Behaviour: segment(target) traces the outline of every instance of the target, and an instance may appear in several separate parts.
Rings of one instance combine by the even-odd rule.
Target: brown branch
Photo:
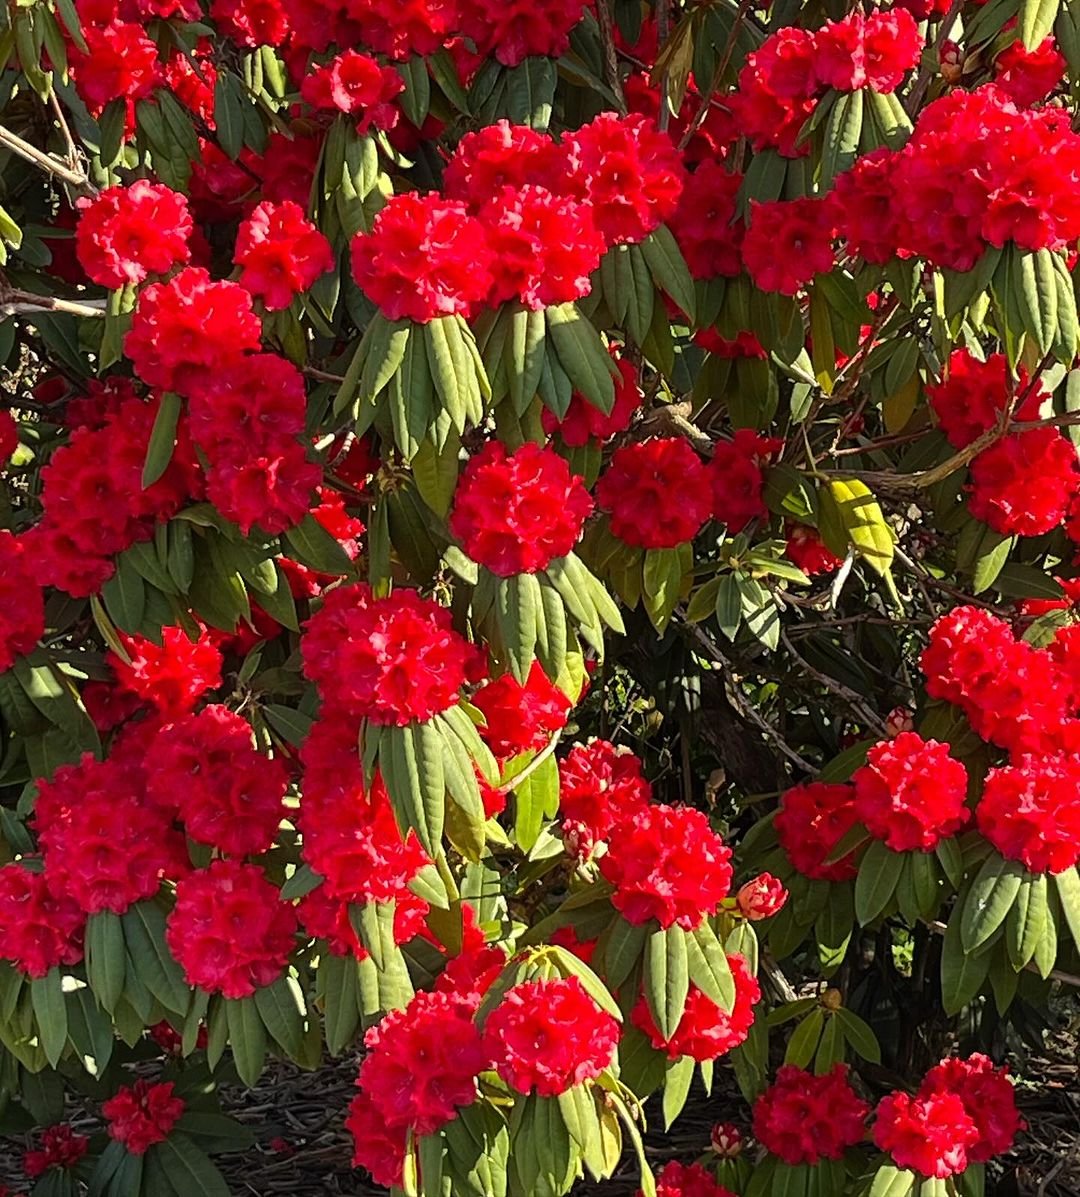
[[[781,631],[781,640],[800,668],[831,693],[849,705],[851,709],[865,721],[870,728],[883,737],[887,735],[887,730],[883,721],[867,704],[864,698],[855,691],[816,669],[806,661],[792,643],[786,631]]]
[[[740,0],[739,8],[719,59],[706,89],[702,95],[699,108],[679,142],[680,151],[685,150],[691,140],[704,122],[712,105],[712,97],[718,89],[733,55],[739,32],[746,19],[751,7],[751,0]]]
[[[611,4],[611,0],[597,0],[596,9],[603,51],[605,81],[615,96],[620,115],[627,115],[627,105],[618,68],[618,58],[615,44],[614,27]]]
[[[86,175],[71,168],[54,155],[44,152],[0,125],[0,144],[31,163],[54,175],[62,181],[75,188],[85,189],[93,187]]]
[[[0,316],[39,312],[60,312],[88,318],[105,318],[105,300],[88,300],[84,302],[69,300],[53,296],[45,296],[14,288],[0,286]]]

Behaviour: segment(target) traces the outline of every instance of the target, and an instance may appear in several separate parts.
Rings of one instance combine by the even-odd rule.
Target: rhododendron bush
[[[1053,993],[1080,971],[1080,337],[1074,276],[1080,232],[1080,17],[1058,0],[904,0],[879,6],[712,0],[23,0],[5,9],[0,98],[0,354],[6,369],[0,440],[0,1135],[21,1136],[25,1175],[39,1197],[219,1197],[230,1190],[212,1155],[248,1147],[249,1135],[219,1108],[220,1085],[256,1086],[274,1056],[307,1071],[343,1054],[356,1064],[355,1098],[326,1116],[351,1135],[358,1178],[413,1197],[558,1197],[576,1183],[632,1173],[644,1197],[976,1197],[993,1189],[1022,1125],[1009,1051],[1038,1039]],[[716,1124],[708,1152],[653,1167],[642,1136],[675,1123],[688,1101]]]

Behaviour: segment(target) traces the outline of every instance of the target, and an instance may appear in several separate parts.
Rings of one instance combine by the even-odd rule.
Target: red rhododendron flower
[[[757,980],[750,972],[743,957],[739,955],[727,955],[735,985],[735,1000],[730,1012],[724,1010],[694,985],[690,987],[682,1017],[672,1037],[666,1041],[656,1026],[644,996],[632,1010],[631,1021],[649,1037],[654,1048],[664,1051],[672,1060],[685,1056],[700,1062],[714,1059],[745,1042],[754,1020],[753,1006],[760,1000],[761,992]]]
[[[408,319],[421,324],[450,314],[468,315],[486,296],[491,284],[490,264],[484,227],[459,202],[449,201],[436,194],[421,195],[410,193],[393,196],[376,216],[370,233],[359,233],[351,242],[352,274],[358,285],[390,320]]]
[[[23,1158],[23,1169],[29,1179],[36,1179],[52,1169],[69,1170],[75,1167],[86,1155],[89,1145],[89,1137],[77,1134],[69,1124],[60,1124],[46,1127],[41,1133],[40,1148],[26,1152]]]
[[[306,623],[301,645],[305,674],[316,683],[328,711],[380,724],[403,726],[413,720],[427,720],[456,703],[477,652],[452,628],[451,611],[404,588],[385,598],[374,598],[368,585],[359,584],[330,591],[319,611]]]
[[[775,823],[780,843],[795,868],[810,878],[842,882],[855,877],[856,865],[850,854],[830,864],[826,863],[840,842],[857,821],[854,803],[854,788],[849,784],[813,782],[789,788],[781,797]]]
[[[890,149],[882,147],[858,158],[851,168],[837,176],[833,189],[829,196],[832,217],[836,224],[838,235],[844,239],[850,252],[869,263],[884,264],[896,257],[902,236],[896,208],[894,175],[897,157]]]
[[[198,641],[191,641],[185,631],[178,627],[164,627],[161,646],[144,637],[119,634],[128,659],[127,663],[110,651],[108,659],[120,684],[154,707],[164,716],[174,718],[192,710],[202,695],[221,684],[222,657],[208,632],[202,628]]]
[[[356,128],[359,135],[366,134],[370,129],[389,130],[397,124],[400,113],[393,100],[404,90],[404,81],[394,68],[380,66],[375,59],[350,49],[339,55],[326,65],[316,67],[304,80],[301,89],[301,97],[315,108],[341,111],[358,117]]]
[[[458,18],[458,3],[454,0],[364,0],[363,4],[352,4],[348,9],[349,15],[359,24],[360,38],[366,46],[397,61],[403,61],[413,55],[426,57],[436,52],[452,34]]]
[[[691,931],[707,916],[714,914],[729,890],[732,876],[731,852],[700,810],[657,804],[630,815],[618,824],[606,854],[599,859],[600,873],[615,887],[611,902],[629,923],[643,924],[654,918],[664,930],[674,924]]]
[[[574,927],[570,925],[565,925],[556,929],[550,936],[550,943],[562,947],[586,964],[591,964],[597,945],[597,939],[581,941]]]
[[[764,437],[752,429],[738,429],[731,442],[718,442],[709,469],[713,498],[713,518],[724,524],[732,535],[742,531],[751,520],[768,517],[768,511],[763,499],[764,481],[762,466],[771,456],[782,448],[783,442],[777,439]]]
[[[449,522],[450,531],[461,541],[469,557],[501,577],[544,570],[554,559],[563,558],[574,548],[593,503],[579,476],[571,475],[567,461],[549,448],[529,441],[511,454],[500,441],[489,441],[468,463],[459,481]]]
[[[784,1065],[777,1072],[776,1080],[753,1105],[753,1134],[767,1150],[790,1165],[816,1164],[823,1159],[842,1159],[846,1149],[863,1139],[865,1121],[870,1108],[852,1089],[846,1064],[837,1064],[827,1074],[815,1075],[791,1065]]]
[[[595,224],[591,207],[572,198],[555,195],[542,186],[527,184],[517,188],[504,187],[481,208],[477,216],[486,229],[493,281],[487,304],[493,307],[516,299],[533,310],[574,300],[590,293],[591,275],[597,268],[605,249],[604,239]]]
[[[1004,535],[1038,536],[1051,530],[1061,522],[1080,481],[1076,451],[1069,440],[1055,428],[1041,428],[1004,437],[978,455],[971,464],[971,494],[968,505],[970,514]]]
[[[476,1076],[488,1066],[490,1055],[472,1020],[478,1000],[448,992],[419,992],[404,1009],[391,1011],[364,1036],[367,1053],[360,1067],[358,1083],[391,1128],[409,1127],[418,1135],[432,1134],[457,1115],[458,1108],[469,1106],[476,1099]]]
[[[186,1109],[184,1100],[175,1094],[173,1082],[153,1083],[141,1078],[133,1086],[122,1088],[102,1105],[102,1114],[107,1119],[109,1137],[122,1144],[128,1153],[140,1157],[152,1146],[167,1139]]]
[[[570,30],[581,20],[586,7],[586,0],[461,0],[461,31],[474,42],[481,53],[491,54],[507,67],[516,67],[529,56],[561,57],[568,50]]]
[[[645,809],[651,798],[651,787],[642,774],[640,760],[626,747],[618,747],[606,740],[593,739],[586,744],[576,745],[559,765],[560,785],[560,809],[563,819],[562,831],[568,847],[582,857],[589,857],[597,843],[606,841],[617,823]]]
[[[44,977],[54,966],[77,964],[83,957],[82,940],[85,916],[75,901],[62,892],[57,892],[43,873],[31,870],[20,863],[10,863],[0,867],[0,958],[11,962],[16,969],[32,978]]]
[[[407,1125],[388,1124],[382,1110],[365,1091],[352,1099],[345,1123],[346,1129],[352,1134],[354,1143],[353,1166],[366,1169],[376,1184],[388,1187],[401,1186],[408,1131]]]
[[[262,45],[277,46],[284,41],[289,31],[289,21],[281,0],[212,0],[211,13],[217,27],[239,45],[249,48],[255,48]]]
[[[561,161],[560,152],[550,137],[527,126],[513,125],[503,118],[493,124],[465,134],[448,161],[444,174],[444,188],[448,198],[465,202],[475,212],[507,186],[517,189],[529,184],[549,188]]]
[[[670,219],[670,226],[694,278],[706,279],[719,276],[736,277],[741,271],[742,264],[740,250],[745,228],[744,222],[736,217],[736,199],[744,177],[725,169],[721,162],[705,161],[687,179],[676,211]]]
[[[1010,764],[990,770],[986,778],[981,798],[976,809],[976,821],[979,831],[1008,859],[1020,861],[1033,873],[1061,873],[1080,862],[1080,766],[1071,756],[1043,757],[1021,755]]]
[[[147,792],[158,805],[177,807],[188,834],[195,840],[213,846],[226,855],[260,854],[271,846],[283,815],[282,801],[288,780],[281,763],[254,749],[250,726],[243,718],[220,704],[211,704],[196,715],[187,715],[159,733],[147,762]]]
[[[515,1091],[526,1094],[536,1091],[541,1097],[553,1097],[600,1074],[610,1066],[620,1037],[619,1022],[591,998],[577,977],[524,982],[509,989],[487,1019],[484,1029],[484,1043],[499,1075]]]
[[[565,157],[561,187],[570,194],[592,205],[597,226],[609,245],[638,243],[674,214],[682,191],[684,174],[679,152],[653,122],[639,115],[621,116],[607,111],[562,140]]]
[[[728,1122],[721,1122],[714,1125],[710,1133],[710,1145],[712,1150],[723,1159],[735,1159],[741,1154],[743,1146],[743,1134],[735,1124]]]
[[[508,672],[474,692],[471,702],[484,716],[485,724],[481,732],[495,756],[504,760],[530,750],[538,750],[546,746],[554,732],[565,726],[572,703],[571,698],[549,680],[539,663],[534,661],[525,684],[521,684]]]
[[[212,131],[216,130],[215,112],[217,69],[211,58],[214,48],[208,39],[200,38],[190,56],[175,45],[169,50],[166,62],[162,68],[162,80],[164,85],[176,98],[185,107]],[[201,231],[196,230],[196,239],[202,240]],[[198,18],[199,10],[195,9],[196,15],[194,19]]]
[[[739,912],[750,921],[759,921],[774,916],[785,906],[789,896],[788,891],[779,879],[766,871],[742,886],[736,896]]]
[[[893,852],[933,851],[941,840],[955,834],[967,821],[967,772],[963,764],[949,755],[949,746],[933,740],[925,740],[915,732],[904,732],[892,739],[881,742],[868,751],[867,764],[854,773],[855,812],[872,837],[884,841]]]
[[[44,596],[36,576],[37,570],[32,564],[34,557],[23,540],[17,539],[6,529],[0,531],[0,672],[8,670],[17,658],[31,652],[44,632],[45,624]]]
[[[954,1094],[959,1097],[978,1134],[978,1140],[967,1147],[967,1157],[971,1163],[985,1163],[995,1156],[1009,1150],[1017,1133],[1024,1125],[1016,1106],[1015,1090],[1008,1078],[1007,1067],[996,1068],[990,1058],[980,1053],[974,1053],[966,1059],[948,1058],[929,1070],[920,1085],[918,1096],[924,1098],[936,1093]]]
[[[83,22],[83,35],[88,50],[85,54],[75,45],[68,46],[68,59],[76,89],[93,117],[98,117],[108,103],[118,98],[124,99],[127,106],[127,128],[130,133],[134,127],[134,102],[149,96],[158,81],[158,48],[139,24],[112,19],[106,23]]]
[[[830,272],[834,265],[832,241],[835,233],[832,204],[812,197],[792,200],[761,202],[752,200],[750,222],[742,243],[743,262],[755,285],[765,290],[793,296],[817,275]]]
[[[549,435],[557,433],[565,445],[572,447],[584,446],[592,441],[605,441],[628,428],[635,413],[645,399],[638,382],[638,370],[634,363],[621,355],[617,346],[612,344],[607,347],[619,373],[615,381],[615,401],[610,414],[606,414],[578,392],[574,392],[565,415],[561,420],[545,406],[541,414],[544,431]]]
[[[674,1160],[667,1163],[656,1176],[655,1183],[656,1197],[736,1197],[731,1191],[722,1185],[699,1163],[683,1164]],[[636,1197],[643,1197],[640,1189]]]
[[[187,267],[166,283],[151,284],[142,291],[123,347],[138,375],[149,385],[184,393],[205,374],[212,374],[232,363],[246,352],[259,349],[261,324],[252,310],[250,293],[236,282],[212,281],[208,272],[200,267]]]
[[[185,197],[163,185],[140,178],[130,185],[107,188],[92,199],[79,200],[80,216],[76,231],[76,248],[80,264],[94,282],[112,289],[143,282],[150,274],[166,274],[175,264],[187,262],[190,257],[189,241],[193,226]]]
[[[1026,108],[1044,99],[1060,85],[1067,69],[1067,61],[1058,48],[1053,35],[1046,37],[1035,50],[1028,51],[1020,39],[1005,47],[994,61],[995,84],[1021,108]]]
[[[637,442],[618,449],[596,487],[597,504],[609,514],[611,533],[628,544],[648,549],[674,547],[693,539],[710,515],[712,504],[707,470],[689,444],[681,436]]]
[[[258,866],[219,858],[206,868],[192,872],[177,884],[177,903],[167,920],[166,941],[190,984],[231,999],[251,996],[257,989],[273,983],[285,971],[298,923],[294,906],[280,900],[280,893]]]
[[[948,360],[947,375],[938,383],[926,387],[932,408],[940,426],[953,446],[962,449],[997,424],[1010,399],[1013,390],[1007,360],[1004,354],[994,354],[981,361],[974,357],[967,347],[953,350]],[[1037,420],[1039,406],[1047,396],[1040,383],[1030,387],[1026,371],[1021,366],[1015,388],[1016,395],[1027,396],[1016,414],[1019,420]]]
[[[268,311],[287,308],[294,296],[311,287],[321,276],[335,267],[335,260],[329,241],[305,216],[302,208],[291,200],[275,204],[265,200],[242,222],[237,234],[233,260],[241,268],[240,283],[263,302]]]
[[[787,539],[784,553],[792,563],[810,577],[835,570],[843,564],[842,560],[829,550],[822,540],[817,530],[809,525],[799,524],[788,524],[787,529]]]
[[[914,1098],[903,1092],[897,1091],[883,1098],[878,1104],[873,1136],[876,1145],[888,1153],[899,1167],[912,1169],[926,1177],[945,1178],[965,1171],[970,1161],[966,1151],[978,1141],[979,1134],[960,1097],[951,1092],[935,1092]]]
[[[79,763],[60,766],[50,781],[39,780],[34,821],[50,886],[71,897],[86,914],[107,910],[121,915],[134,903],[155,896],[164,877],[177,878],[188,866],[183,838],[173,826],[170,812],[147,801],[144,774],[137,752],[124,752],[114,746],[113,754],[103,762],[86,753]]]
[[[784,157],[795,158],[809,153],[809,145],[796,145],[801,130],[814,109],[817,84],[814,74],[816,51],[813,33],[800,28],[786,27],[776,31],[755,51],[749,54],[738,78],[738,88],[731,100],[737,127],[750,141],[755,150],[773,147]]]

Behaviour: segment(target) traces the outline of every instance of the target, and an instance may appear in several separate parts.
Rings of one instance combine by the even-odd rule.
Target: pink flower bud
[[[744,917],[752,921],[759,921],[777,914],[784,906],[788,897],[788,892],[779,879],[766,872],[741,887],[736,898],[739,910]]]
[[[899,706],[892,709],[887,716],[885,722],[886,733],[893,738],[903,732],[914,731],[914,714],[911,709],[903,706]]]
[[[721,1157],[727,1159],[734,1159],[741,1153],[743,1144],[741,1131],[733,1123],[721,1122],[714,1125],[711,1131],[711,1145],[714,1152]]]

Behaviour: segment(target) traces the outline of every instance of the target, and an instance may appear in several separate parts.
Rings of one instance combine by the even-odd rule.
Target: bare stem
[[[0,143],[24,159],[54,175],[62,181],[73,187],[85,189],[91,185],[85,174],[71,168],[54,155],[44,152],[0,125]]]

